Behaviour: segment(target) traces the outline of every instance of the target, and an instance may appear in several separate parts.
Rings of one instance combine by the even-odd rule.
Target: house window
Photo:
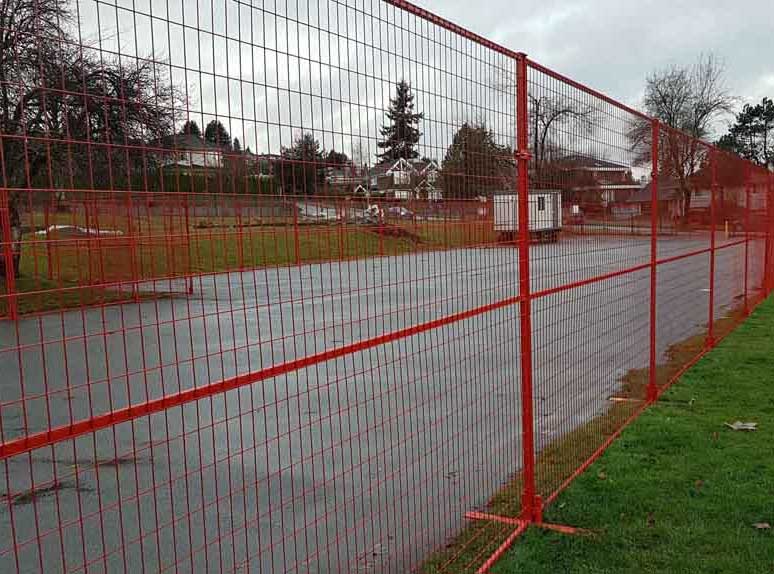
[[[545,197],[541,196],[542,197],[538,197],[538,211],[542,212],[545,211],[545,206],[546,208],[545,201]]]
[[[406,172],[400,171],[394,173],[394,185],[406,185],[410,183],[410,173]]]

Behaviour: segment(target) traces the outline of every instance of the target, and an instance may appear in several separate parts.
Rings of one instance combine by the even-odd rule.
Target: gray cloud
[[[729,90],[743,101],[756,101],[765,96],[774,97],[774,2],[767,0],[730,1],[726,0],[539,0],[488,0],[479,4],[480,9],[472,9],[470,0],[418,0],[421,6],[514,50],[527,52],[533,59],[628,104],[637,104],[640,100],[645,76],[653,70],[671,65],[692,63],[703,52],[710,52],[720,57],[726,65]]]
[[[324,147],[347,151],[364,146],[372,159],[388,102],[398,79],[411,80],[419,109],[424,112],[422,152],[441,159],[456,129],[465,121],[486,123],[502,144],[513,145],[515,104],[511,78],[512,62],[399,11],[378,0],[174,0],[68,0],[77,9],[79,34],[105,57],[129,60],[136,57],[156,59],[174,84],[186,92],[188,106],[184,114],[204,124],[217,116],[234,136],[257,151],[277,152],[303,130],[313,131]],[[730,91],[749,102],[774,94],[774,61],[770,54],[774,15],[771,0],[748,0],[745,8],[725,0],[495,0],[418,0],[423,7],[512,49],[526,52],[535,60],[636,108],[647,73],[657,68],[694,62],[701,52],[713,52],[725,62]],[[608,148],[594,151],[606,156],[622,153],[622,143],[609,134]],[[599,128],[620,132],[625,129],[625,120],[609,118]],[[546,96],[560,87],[543,87]]]

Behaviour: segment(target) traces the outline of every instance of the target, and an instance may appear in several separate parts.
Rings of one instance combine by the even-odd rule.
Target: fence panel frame
[[[517,278],[511,274],[500,287],[510,287],[510,280],[518,285],[518,294],[509,293],[508,297],[501,296],[497,301],[466,308],[457,312],[446,311],[441,317],[419,320],[400,328],[394,326],[385,333],[362,335],[349,342],[334,341],[334,346],[324,346],[321,351],[315,346],[315,352],[306,351],[307,341],[303,340],[304,352],[292,359],[284,359],[284,338],[291,338],[294,347],[301,340],[315,332],[316,326],[302,332],[293,331],[287,336],[283,329],[276,345],[283,345],[283,359],[264,366],[261,356],[260,367],[248,373],[209,379],[202,384],[195,380],[195,386],[177,392],[168,392],[164,389],[163,396],[148,398],[146,389],[146,400],[138,403],[130,403],[122,408],[114,408],[111,399],[109,411],[70,421],[70,424],[50,425],[42,431],[25,432],[12,438],[4,438],[0,444],[0,461],[7,464],[9,458],[25,455],[32,461],[32,450],[50,448],[53,453],[53,446],[76,438],[94,437],[95,445],[98,432],[112,430],[115,441],[116,428],[123,423],[136,424],[141,418],[150,418],[150,415],[166,414],[179,407],[181,408],[205,399],[224,398],[228,391],[237,391],[255,384],[291,375],[311,367],[317,368],[325,363],[336,361],[365,351],[373,351],[396,342],[405,342],[411,338],[429,332],[438,333],[437,338],[441,341],[431,343],[434,346],[444,346],[449,341],[445,340],[441,328],[460,324],[471,319],[492,317],[493,312],[515,308],[518,311],[517,317],[508,319],[508,328],[518,336],[518,369],[509,374],[513,389],[503,401],[501,412],[512,414],[518,412],[521,426],[519,433],[521,444],[516,448],[511,448],[513,456],[512,467],[520,481],[519,489],[512,489],[509,495],[514,506],[519,506],[518,517],[486,515],[480,513],[470,513],[469,517],[486,520],[515,529],[486,561],[479,571],[485,571],[529,525],[538,525],[562,532],[571,533],[574,529],[560,525],[543,525],[543,506],[556,500],[556,497],[582,472],[620,435],[621,431],[642,412],[643,409],[655,402],[668,385],[673,383],[677,375],[661,388],[657,379],[659,365],[659,335],[657,320],[658,304],[662,299],[658,295],[659,266],[689,257],[700,259],[709,258],[709,305],[705,315],[702,307],[703,317],[707,317],[707,335],[704,342],[704,350],[694,359],[683,367],[687,368],[711,348],[713,348],[722,337],[715,330],[716,310],[715,305],[719,298],[716,284],[720,253],[726,245],[717,243],[718,195],[721,188],[718,177],[718,152],[714,147],[701,143],[699,145],[706,146],[710,158],[711,186],[710,186],[710,248],[685,255],[672,256],[659,261],[660,190],[659,190],[659,177],[663,171],[659,166],[662,138],[667,126],[615,100],[530,60],[525,53],[511,51],[404,0],[383,0],[388,5],[401,10],[400,14],[410,14],[452,33],[455,38],[463,38],[490,50],[508,59],[509,64],[512,64],[515,80],[515,88],[508,88],[515,99],[514,148],[507,147],[515,167],[515,177],[508,191],[515,191],[517,200],[515,206],[518,214],[517,242],[514,242],[518,267]],[[647,254],[640,263],[582,279],[560,282],[560,285],[545,287],[537,284],[533,287],[535,280],[541,278],[533,272],[534,257],[532,256],[533,243],[530,230],[530,193],[533,191],[530,178],[530,167],[533,156],[530,151],[530,136],[528,72],[532,69],[546,74],[563,86],[567,86],[648,123],[651,137],[650,153],[651,157],[650,217],[646,228],[644,223],[642,229],[649,229],[649,241],[642,241],[643,249]],[[648,273],[648,295],[641,300],[648,305],[647,355],[647,385],[645,390],[647,396],[626,421],[621,422],[613,432],[550,493],[541,493],[537,474],[540,454],[538,433],[538,399],[536,397],[536,369],[540,368],[536,356],[540,350],[536,343],[536,325],[539,325],[534,309],[539,306],[534,301],[564,292],[626,276],[634,277],[637,273]],[[164,190],[165,178],[161,177],[161,189],[156,195],[149,190],[126,193],[123,203],[113,198],[104,198],[109,207],[108,215],[115,219],[119,217],[121,205],[125,206],[127,228],[126,238],[129,244],[130,279],[113,283],[120,290],[127,283],[131,284],[132,300],[139,305],[140,301],[140,284],[152,281],[154,283],[182,279],[186,285],[186,294],[194,295],[194,277],[199,279],[199,285],[202,286],[206,275],[215,285],[218,272],[206,273],[196,268],[201,262],[197,259],[196,264],[192,252],[200,242],[209,243],[211,257],[215,258],[213,245],[217,239],[231,234],[237,237],[236,268],[220,272],[226,279],[228,291],[231,289],[231,275],[243,275],[245,272],[255,271],[259,266],[246,261],[245,238],[250,238],[250,257],[254,249],[252,241],[254,230],[246,230],[243,224],[251,218],[254,211],[250,196],[241,195],[233,191],[237,189],[236,180],[237,168],[234,166],[233,172],[218,171],[218,186],[223,194],[217,196],[205,189],[203,193],[185,193],[183,199],[172,197],[170,190]],[[291,273],[306,265],[319,265],[319,268],[336,260],[336,255],[330,255],[327,260],[319,253],[320,261],[307,258],[307,251],[313,251],[308,240],[312,234],[308,213],[300,214],[300,198],[293,195],[272,196],[273,203],[270,204],[276,220],[283,220],[282,226],[279,225],[267,234],[273,232],[277,249],[277,233],[281,234],[288,250],[289,261],[272,267],[279,278],[280,270],[286,271],[289,278]],[[119,250],[113,240],[100,234],[100,218],[105,214],[99,209],[102,195],[113,191],[117,198],[122,191],[114,189],[114,183],[107,184],[108,189],[89,189],[80,201],[87,227],[93,225],[97,231],[96,237],[89,236],[86,239],[71,240],[70,243],[86,246],[88,265],[85,278],[80,278],[83,289],[112,284],[105,275],[105,262],[109,262],[109,254]],[[473,243],[475,247],[494,247],[501,250],[509,247],[498,240],[485,239],[491,214],[489,211],[481,215],[477,212],[474,219],[469,216],[469,204],[445,206],[440,217],[436,214],[432,226],[443,225],[439,246],[429,249],[433,254],[453,250],[460,246],[454,242],[461,232],[464,246]],[[2,227],[1,237],[6,268],[6,298],[8,302],[8,314],[12,321],[27,319],[19,316],[19,295],[14,275],[13,261],[14,240],[9,216],[9,188],[0,188],[0,227]],[[743,278],[744,315],[748,315],[754,306],[751,302],[758,304],[751,293],[757,292],[757,284],[751,288],[750,260],[754,253],[753,242],[760,243],[760,234],[751,232],[751,195],[754,189],[750,164],[745,164],[744,219],[745,220],[744,248],[744,277]],[[757,184],[761,187],[766,186],[766,215],[764,217],[762,280],[761,289],[766,297],[774,289],[774,175],[768,174],[763,184]],[[350,226],[347,220],[351,211],[356,208],[348,206],[342,197],[327,200],[332,202],[337,221],[329,223],[325,230],[329,242],[328,251],[331,253],[338,253],[338,262],[347,261],[351,241],[347,236]],[[228,207],[236,207],[236,230],[222,231],[217,226],[210,227],[207,233],[194,233],[194,221],[197,218],[197,202],[192,206],[189,203],[192,198],[196,201],[203,197],[205,205],[213,207],[214,219],[225,221],[230,217],[222,209],[228,201],[232,202]],[[383,259],[380,264],[388,265],[391,254],[387,233],[392,225],[383,217],[374,225],[377,235],[374,242],[376,247],[370,256],[373,260]],[[246,318],[247,309],[235,309],[233,302],[227,295],[219,295],[216,288],[214,297],[215,312],[200,311],[202,316],[194,319],[211,320],[219,322],[225,315],[232,318],[243,310]],[[49,261],[48,269],[49,279],[54,279],[52,254],[55,251],[58,261],[61,260],[61,249],[48,232],[51,221],[50,207],[45,207],[45,238]],[[102,312],[103,332],[83,336],[83,339],[102,337],[106,342],[109,335],[119,333],[125,337],[130,329],[124,324],[123,308],[121,308],[120,327],[109,331],[106,325],[104,309],[108,303],[100,303],[94,307]],[[164,200],[160,208],[161,230],[151,230],[151,238],[146,244],[142,235],[143,224],[150,228],[154,212],[151,205],[159,197]],[[398,23],[383,18],[379,13],[380,25],[399,27],[402,34],[420,36],[422,40],[430,40],[402,20]],[[410,222],[403,222],[417,234],[420,227],[417,212],[421,201],[413,197],[407,205],[413,209]],[[222,343],[211,354],[208,348],[204,359],[219,358],[223,369],[224,356],[234,351],[234,355],[245,348],[223,348]],[[163,248],[167,260],[166,270],[155,273],[156,264],[165,267],[154,260],[154,247]],[[349,285],[350,292],[345,295],[352,296],[356,292],[369,290],[369,284],[365,280],[361,284],[359,276]],[[215,485],[216,490],[215,504],[219,503],[224,497],[219,495],[219,489],[226,488],[230,504],[233,495],[230,470],[228,485]],[[162,322],[157,305],[155,319],[151,312],[150,325],[144,325],[141,318],[139,331],[146,327],[153,327],[159,332]],[[476,289],[485,290],[486,287],[474,282],[466,284],[459,297],[470,295]],[[357,433],[343,436],[352,443],[356,440],[364,440],[361,435],[365,433],[367,440],[368,429],[357,428]],[[476,230],[471,229],[471,219],[482,229],[482,238],[478,244],[470,241]],[[351,323],[369,318],[367,309],[364,311],[358,307],[356,316],[351,318]],[[385,318],[389,313],[376,312],[369,320],[375,322],[381,320],[385,325],[389,321]],[[226,451],[229,457],[224,460],[227,465],[234,455],[231,451],[231,437],[226,433]],[[354,400],[347,396],[345,399],[356,404],[346,402],[340,411],[357,408],[358,396]],[[187,253],[181,269],[177,269],[181,255],[176,256],[174,249],[185,250]],[[225,405],[226,428],[230,419],[234,417],[233,406]],[[362,367],[363,372],[378,372],[382,367],[377,356],[376,367]],[[294,293],[290,295],[290,304],[305,303],[303,294],[298,298]],[[233,192],[224,191],[223,177],[228,174]],[[300,197],[312,205],[319,199],[322,202],[324,198],[315,197],[313,202],[309,196]],[[222,535],[228,545],[228,535],[230,534],[233,543],[236,533],[233,530]],[[305,522],[299,530],[292,533],[301,536],[300,530],[306,535],[308,526]],[[412,283],[423,280],[402,278],[395,282]],[[413,518],[411,515],[403,515],[398,518],[410,524]],[[473,204],[476,209],[488,209],[493,211],[491,197],[486,208]],[[191,300],[187,300],[189,328],[191,323]],[[204,533],[204,551],[212,544]],[[217,525],[217,543],[221,543],[220,521]],[[631,218],[631,236],[635,235],[635,219]],[[98,259],[99,268],[94,268],[93,251]],[[375,480],[372,476],[368,483],[369,494]],[[170,522],[162,525],[157,517],[157,530],[163,526],[169,527]],[[184,220],[185,230],[179,230],[179,220]],[[26,542],[27,545],[40,541],[43,536]],[[148,278],[144,272],[149,263],[151,271]],[[87,305],[82,303],[78,308],[83,314]],[[401,40],[400,48],[392,48],[397,54],[404,47]],[[17,343],[19,353],[27,344]],[[67,342],[63,334],[62,341],[66,354]],[[86,383],[88,387],[92,382],[87,372]],[[25,189],[18,192],[28,192],[31,195],[35,189]],[[413,463],[414,460],[399,460],[398,463]],[[326,209],[324,205],[315,205],[321,212]],[[358,451],[358,457],[368,452],[368,444],[364,452]],[[284,545],[286,534],[283,532],[280,543]],[[175,535],[174,521],[177,517],[173,516],[172,534]],[[291,19],[286,13],[277,18]],[[209,185],[209,176],[204,179],[205,187]],[[191,564],[193,564],[194,549],[191,548]],[[274,352],[274,339],[271,339],[271,351]],[[320,485],[313,481],[312,491]],[[322,295],[310,295],[310,301]],[[15,556],[18,570],[19,552]],[[100,505],[100,520],[103,518],[103,511]],[[295,326],[295,313],[290,322]],[[422,512],[415,504],[414,512]],[[249,342],[246,345],[249,363]],[[107,564],[107,555],[100,557]],[[154,478],[153,491],[158,488]],[[178,150],[176,141],[173,146],[176,153]],[[250,339],[245,326],[245,338]],[[176,367],[181,365],[176,355]],[[241,401],[237,417],[241,416]],[[347,511],[346,499],[342,510]],[[399,309],[398,313],[402,311],[405,317],[406,309]],[[355,198],[359,206],[362,198]],[[0,402],[0,410],[7,406]],[[232,548],[236,564],[236,550]],[[239,436],[239,443],[242,444],[242,433]],[[299,419],[301,418],[301,406],[299,405]],[[242,460],[242,471],[244,475],[244,460]],[[707,234],[703,227],[702,238]],[[0,349],[2,352],[9,353],[8,349]],[[91,276],[98,273],[98,280]],[[167,437],[167,449],[171,440]],[[352,474],[356,468],[352,462]],[[188,480],[188,468],[184,477]],[[343,511],[337,506],[335,512]],[[78,264],[79,273],[84,273]],[[110,375],[107,375],[107,382],[110,383]],[[119,459],[116,446],[116,461]],[[256,300],[258,299],[258,289],[256,288]],[[45,389],[46,400],[49,389]],[[12,503],[12,498],[8,497],[8,503]],[[204,328],[206,340],[208,331]],[[280,497],[280,504],[286,502]],[[257,336],[261,339],[260,328]],[[397,417],[406,413],[398,412]],[[151,146],[147,146],[147,151],[151,151]],[[545,189],[535,185],[535,189]],[[18,324],[13,326],[18,332]],[[211,417],[214,419],[210,403]],[[362,463],[358,465],[362,473]],[[119,493],[119,503],[123,502]],[[204,495],[202,495],[202,505],[204,505]],[[12,545],[17,545],[15,537]],[[173,471],[170,470],[170,483]],[[91,140],[87,145],[92,148]],[[0,132],[0,138],[6,137]],[[514,401],[521,401],[515,406]],[[488,445],[480,444],[485,449]],[[306,489],[301,492],[306,496]],[[427,213],[434,211],[428,208]],[[521,469],[518,461],[521,458]],[[313,499],[317,494],[312,492]],[[39,551],[42,563],[42,552]],[[349,373],[345,373],[345,381]],[[324,336],[323,344],[327,343]],[[340,382],[337,377],[334,382]],[[372,462],[366,457],[366,462]],[[203,468],[198,469],[203,474]],[[269,549],[274,552],[274,546]],[[296,502],[295,497],[290,500]],[[213,42],[213,55],[214,55],[214,42]],[[138,507],[139,507],[139,494],[138,494]]]

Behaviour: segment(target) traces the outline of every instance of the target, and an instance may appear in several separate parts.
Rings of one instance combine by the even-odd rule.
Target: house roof
[[[415,191],[432,190],[440,190],[438,186],[437,186],[431,182],[426,178],[423,178],[415,187]]]
[[[599,184],[572,188],[577,191],[600,191],[598,190],[607,191],[637,191],[642,188],[642,184],[634,182],[629,184]]]
[[[658,201],[667,201],[679,198],[680,192],[679,182],[674,178],[667,176],[658,177]],[[652,190],[653,182],[651,181],[643,186],[626,201],[628,203],[649,203],[652,199]]]
[[[422,160],[413,160],[409,161],[405,159],[401,158],[393,162],[389,162],[378,164],[370,169],[371,176],[390,175],[397,172],[411,172],[423,175],[432,169],[439,170],[439,166],[435,160],[426,161]]]
[[[630,171],[632,167],[623,164],[608,160],[591,157],[580,154],[568,155],[562,159],[562,163],[569,164],[570,169],[577,169],[599,171]]]
[[[162,137],[159,143],[164,146],[181,150],[211,151],[216,152],[223,151],[220,147],[194,135],[190,134],[176,134]]]
[[[251,152],[253,151],[244,152],[244,154],[248,159],[255,160],[279,160],[283,157],[279,154],[268,154],[270,153],[262,154],[258,154]]]
[[[440,169],[437,162],[435,160],[431,160],[426,162],[425,161],[415,162],[414,163],[415,168],[422,174],[426,174],[428,172],[433,170],[437,171]]]

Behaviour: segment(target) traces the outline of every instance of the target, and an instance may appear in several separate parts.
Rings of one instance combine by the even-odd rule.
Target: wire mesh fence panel
[[[767,274],[767,252],[770,245],[769,234],[770,225],[772,221],[770,208],[774,189],[771,182],[772,176],[764,169],[750,167],[747,200],[748,207],[745,214],[746,220],[746,239],[749,244],[746,253],[748,276],[746,281],[748,296],[752,295],[754,298],[751,303],[757,302],[767,294],[766,278]]]
[[[403,0],[189,1],[0,0],[0,165],[0,570],[12,572],[357,572],[464,572],[488,567],[540,512],[676,375],[732,329],[774,286],[772,174],[696,140]]]
[[[757,243],[747,235],[751,219],[748,217],[751,171],[748,165],[739,158],[724,153],[716,152],[711,159],[715,182],[715,195],[716,245],[714,315],[719,321],[735,323],[741,321],[749,310],[749,301],[756,293],[750,293],[750,276],[749,261],[750,253],[756,251]]]
[[[406,571],[460,530],[466,510],[485,504],[512,476],[520,464],[518,277],[517,251],[492,229],[492,194],[514,188],[515,93],[513,57],[383,2],[296,2],[124,3],[43,0],[34,3],[4,2],[2,10],[27,10],[8,60],[19,71],[2,76],[25,121],[2,124],[5,230],[22,230],[20,241],[3,241],[13,251],[21,244],[18,281],[5,281],[4,306],[15,321],[2,323],[2,541],[3,571]]]
[[[537,490],[545,499],[551,496],[630,416],[645,398],[649,352],[651,245],[650,195],[644,187],[642,176],[650,171],[649,120],[584,88],[575,85],[536,64],[529,64],[527,96],[530,152],[530,199],[535,198],[535,209],[530,211],[530,231],[538,237],[550,213],[543,198],[557,193],[561,199],[561,241],[531,249],[533,292],[534,366]]]

